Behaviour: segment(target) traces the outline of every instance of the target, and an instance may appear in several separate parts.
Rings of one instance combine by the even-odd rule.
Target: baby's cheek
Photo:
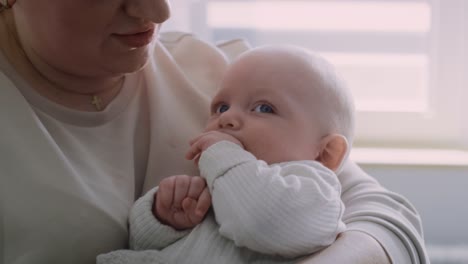
[[[283,161],[285,152],[284,151],[281,146],[281,144],[277,144],[268,142],[263,143],[265,144],[260,144],[252,151],[254,156],[258,159],[263,160],[269,164],[281,162]]]

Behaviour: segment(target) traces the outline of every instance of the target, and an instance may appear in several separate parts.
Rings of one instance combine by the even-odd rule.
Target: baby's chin
[[[269,165],[282,162],[283,161],[278,161],[278,159],[273,159],[275,158],[270,157],[266,154],[262,153],[257,153],[254,151],[249,150],[249,148],[248,147],[244,145],[244,149],[249,152],[253,155],[254,155],[256,159],[261,160],[265,162]]]

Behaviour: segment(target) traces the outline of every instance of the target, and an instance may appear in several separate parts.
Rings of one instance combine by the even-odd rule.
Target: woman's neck
[[[15,27],[14,17],[11,10],[0,12],[0,50],[12,66],[30,85],[34,89],[41,95],[54,102],[76,110],[87,111],[101,111],[117,96],[123,84],[124,76],[110,76],[86,77],[74,75],[58,69],[48,64],[30,49],[27,53],[19,40]]]

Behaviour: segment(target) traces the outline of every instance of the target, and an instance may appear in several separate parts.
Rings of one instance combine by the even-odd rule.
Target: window
[[[467,148],[468,128],[468,108],[464,102],[468,99],[468,69],[467,65],[468,57],[466,40],[468,20],[465,16],[466,4],[464,0],[267,0],[179,0],[173,1],[174,20],[170,22],[174,28],[194,32],[203,39],[214,42],[236,38],[245,38],[253,46],[284,43],[298,45],[319,53],[335,65],[353,91],[358,112],[357,119],[356,146],[461,148]],[[186,20],[176,20],[180,17]]]

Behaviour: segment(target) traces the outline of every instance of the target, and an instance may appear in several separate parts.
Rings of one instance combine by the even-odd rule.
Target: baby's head
[[[289,46],[267,46],[251,50],[243,54],[230,65],[222,81],[220,89],[213,99],[211,107],[211,116],[206,130],[219,130],[235,137],[242,143],[247,151],[270,164],[294,160],[317,160],[332,170],[337,171],[348,154],[353,137],[354,121],[354,108],[352,96],[331,65],[323,59],[301,48]]]

